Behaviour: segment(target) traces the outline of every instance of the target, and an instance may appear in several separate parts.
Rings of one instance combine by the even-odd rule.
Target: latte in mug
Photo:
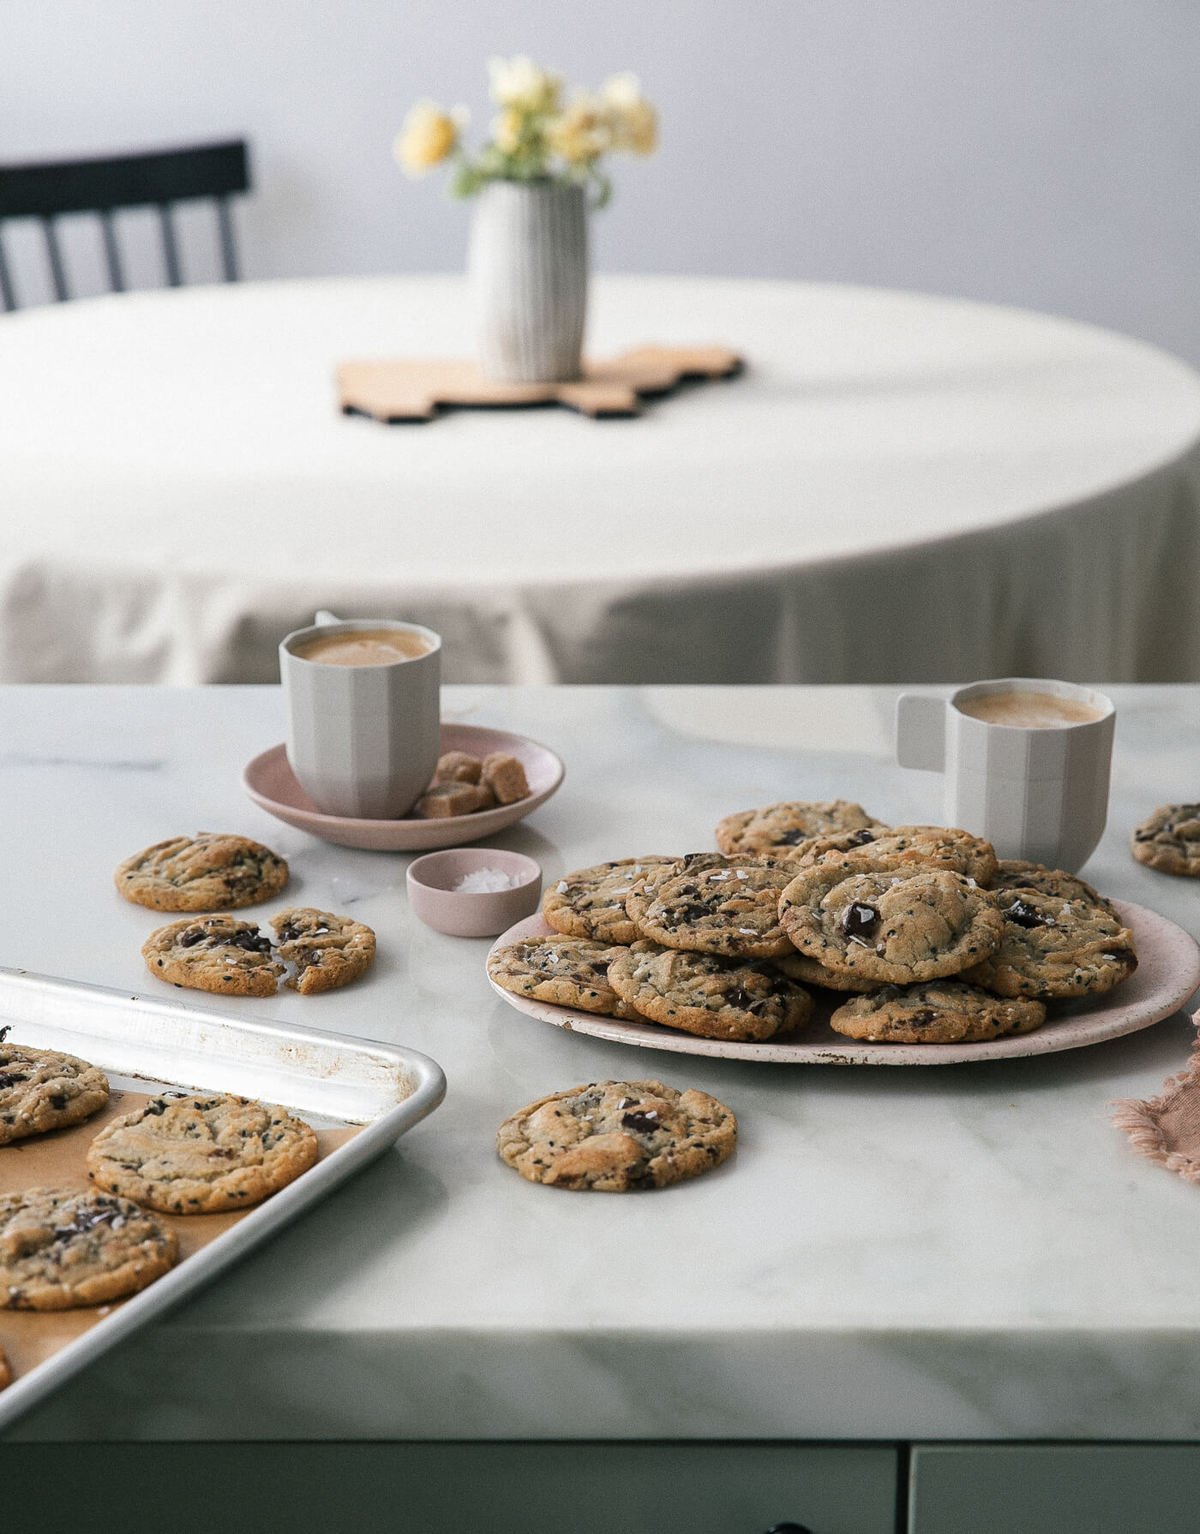
[[[1097,721],[1105,716],[1106,711],[1082,700],[1052,693],[1027,690],[1012,690],[969,696],[956,701],[955,706],[959,712],[984,722],[1018,728],[1060,728]]]
[[[401,628],[380,627],[319,635],[295,646],[291,653],[307,661],[339,666],[374,666],[410,660],[429,653],[434,646],[422,633]]]

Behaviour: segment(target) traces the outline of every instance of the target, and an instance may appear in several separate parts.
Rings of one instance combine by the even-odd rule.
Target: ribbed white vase
[[[530,382],[573,380],[580,376],[588,290],[588,239],[586,197],[581,186],[551,182],[524,183],[496,181],[485,186],[479,196],[471,229],[468,266],[476,317],[479,358],[484,374],[496,380]]]

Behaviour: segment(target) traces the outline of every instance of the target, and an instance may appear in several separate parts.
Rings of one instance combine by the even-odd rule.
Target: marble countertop
[[[274,820],[243,795],[241,765],[284,735],[277,688],[10,687],[0,690],[0,885],[5,893],[0,963],[105,985],[154,989],[138,951],[155,918],[115,894],[111,871],[122,857],[165,836],[202,829],[234,829],[265,840],[292,864],[289,900],[352,913],[377,929],[380,957],[365,981],[319,998],[215,999],[215,1007],[412,1045],[440,1062],[450,1083],[445,1104],[351,1183],[210,1288],[81,1374],[11,1432],[46,1439],[627,1439],[1200,1438],[1200,1190],[1136,1155],[1111,1122],[1113,1100],[1154,1095],[1187,1058],[1193,1030],[1183,1013],[1123,1040],[1029,1059],[913,1069],[786,1067],[639,1050],[550,1027],[504,1005],[484,979],[487,941],[441,937],[410,915],[403,887],[407,856],[335,848]],[[893,823],[939,819],[937,779],[895,767],[890,744],[895,688],[458,688],[444,690],[447,717],[526,733],[556,748],[568,764],[563,788],[528,820],[493,841],[540,859],[547,879],[605,858],[703,848],[724,813],[782,799],[849,797]],[[494,1155],[495,1128],[511,1111],[544,1093],[590,1079],[652,1076],[714,1093],[738,1113],[742,1137],[733,1159],[707,1176],[659,1193],[579,1196],[523,1182]],[[1200,687],[1112,687],[1118,713],[1110,828],[1084,874],[1106,893],[1150,907],[1200,936],[1200,882],[1158,876],[1129,857],[1127,830],[1155,804],[1197,796]]]

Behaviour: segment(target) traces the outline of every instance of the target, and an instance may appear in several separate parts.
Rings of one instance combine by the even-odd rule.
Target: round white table
[[[116,296],[0,316],[0,680],[273,681],[277,640],[322,607],[346,615],[411,617],[444,633],[447,680],[680,682],[923,681],[1024,673],[1106,681],[1200,680],[1200,449],[1200,377],[1156,348],[1075,322],[977,303],[832,285],[661,277],[599,277],[594,284],[588,352],[602,358],[642,344],[728,344],[746,357],[745,373],[650,402],[637,419],[593,420],[563,409],[450,411],[425,425],[390,426],[338,412],[333,371],[352,358],[471,356],[466,287],[456,276],[276,282]]]

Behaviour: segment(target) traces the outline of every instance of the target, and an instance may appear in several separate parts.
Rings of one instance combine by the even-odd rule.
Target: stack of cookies
[[[717,852],[621,859],[570,873],[545,892],[542,914],[554,933],[495,949],[487,965],[493,982],[515,994],[619,1018],[646,1019],[705,1038],[757,1042],[804,1028],[820,996],[833,1030],[857,1039],[908,1044],[980,1041],[1039,1028],[1055,1000],[1105,993],[1130,975],[1137,964],[1134,940],[1110,903],[1079,877],[1031,863],[998,860],[992,845],[959,829],[930,826],[887,826],[853,802],[781,803],[728,816],[716,827]]]

